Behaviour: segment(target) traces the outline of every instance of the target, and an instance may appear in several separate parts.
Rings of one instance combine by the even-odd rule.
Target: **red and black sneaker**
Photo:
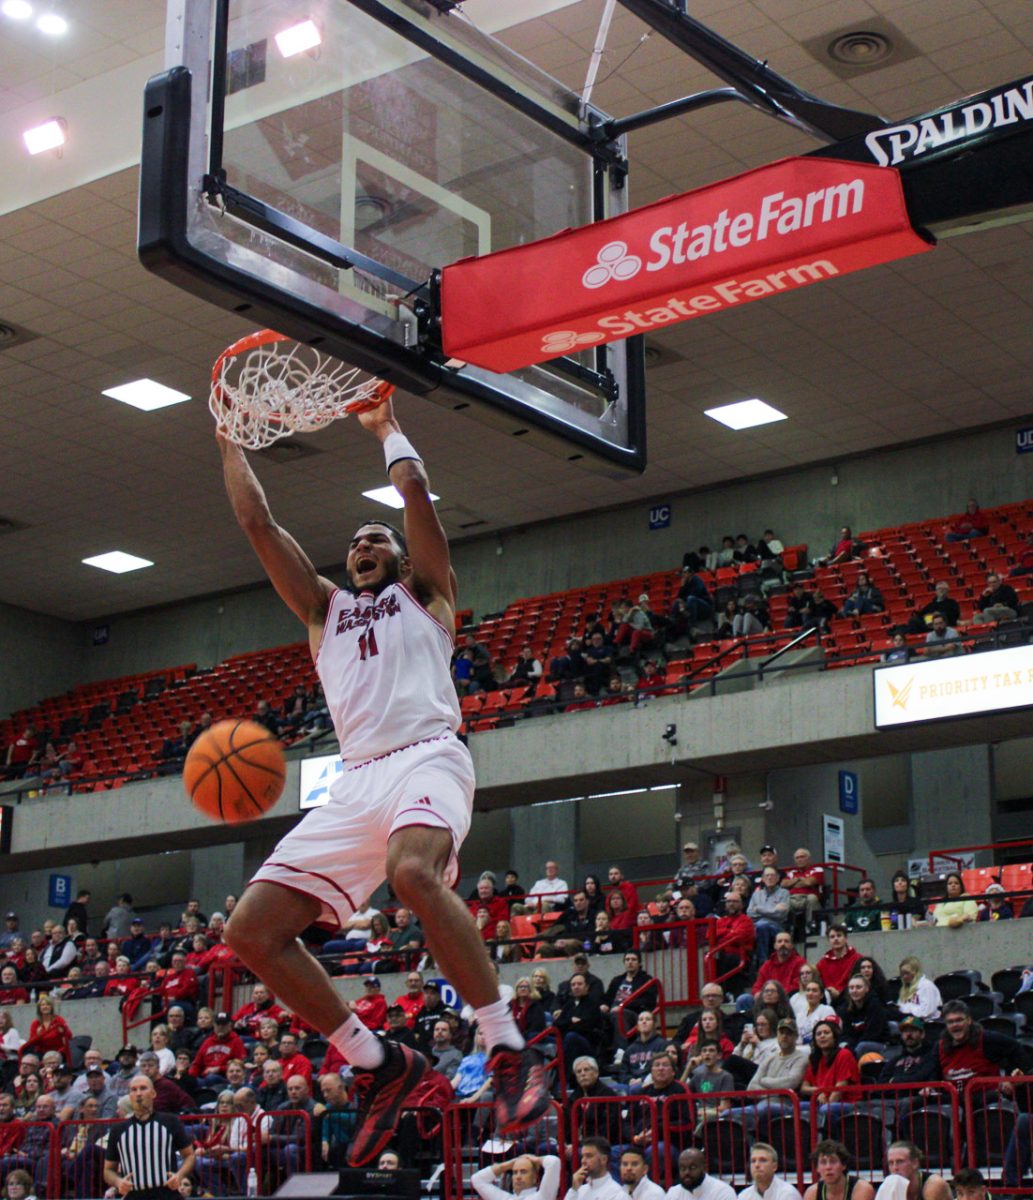
[[[529,1047],[519,1050],[496,1047],[487,1065],[493,1073],[497,1133],[507,1135],[518,1132],[539,1119],[547,1111],[551,1100],[548,1076],[548,1065],[539,1051]]]
[[[393,1135],[404,1100],[428,1068],[427,1059],[417,1051],[389,1040],[384,1040],[385,1060],[376,1070],[356,1072],[355,1077],[358,1100],[357,1128],[348,1150],[347,1161],[350,1166],[362,1166],[378,1156]]]

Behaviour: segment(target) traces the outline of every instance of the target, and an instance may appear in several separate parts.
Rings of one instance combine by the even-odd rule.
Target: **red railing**
[[[561,1159],[560,1195],[564,1195],[570,1178],[564,1152],[567,1142],[565,1113],[555,1102],[540,1120],[520,1134],[518,1139],[497,1137],[493,1105],[489,1101],[469,1104],[454,1104],[449,1107],[444,1122],[443,1135],[438,1144],[428,1147],[432,1156],[435,1150],[440,1156],[437,1161],[444,1164],[444,1200],[475,1200],[476,1194],[467,1177],[478,1169],[496,1162],[504,1162],[524,1152],[540,1155],[553,1154]],[[403,1156],[403,1160],[407,1165],[415,1160]]]
[[[550,1025],[528,1040],[528,1046],[540,1046],[551,1041],[555,1046],[555,1055],[549,1064],[555,1073],[560,1095],[566,1095],[567,1089],[567,1076],[562,1035],[555,1025]]]
[[[990,851],[996,856],[998,852],[1005,852],[1025,847],[1033,847],[1033,838],[1028,838],[935,849],[930,851],[928,859],[930,873],[934,874],[941,868],[937,866],[937,859],[949,865],[949,869],[962,869],[964,861],[957,855]]]
[[[1029,1180],[1030,1166],[1033,1161],[1033,1136],[1031,1132],[1030,1101],[1033,1096],[1033,1076],[1012,1076],[1007,1078],[981,1077],[968,1080],[964,1091],[965,1165],[979,1167],[995,1188],[1014,1194],[1033,1195],[1033,1182]]]
[[[641,1006],[631,1007],[631,1003],[650,992],[656,993],[657,1004],[650,1010],[658,1015],[658,1025],[661,1029],[666,1027],[665,1013],[666,1009],[663,986],[659,979],[654,977],[637,988],[618,1005],[616,1011],[616,1022],[618,1031],[621,1037],[626,1038],[634,1031],[626,1026],[624,1018],[626,1009],[634,1013],[637,1022],[639,1011],[643,1011]]]
[[[652,1164],[656,1159],[661,1138],[661,1107],[654,1098],[637,1094],[623,1096],[581,1098],[575,1101],[570,1110],[569,1129],[572,1162],[578,1163],[580,1143],[590,1137],[605,1137],[617,1154],[621,1145],[635,1144],[641,1147]]]
[[[655,979],[664,992],[664,1004],[672,1006],[698,1005],[701,982],[700,959],[700,947],[706,944],[708,932],[713,925],[709,918],[685,922],[673,921],[646,926],[633,926],[633,946],[640,953],[643,966]]]

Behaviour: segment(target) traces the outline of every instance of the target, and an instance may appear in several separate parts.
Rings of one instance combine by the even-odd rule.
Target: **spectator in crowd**
[[[14,947],[15,942],[22,938],[19,926],[19,919],[16,912],[10,910],[5,914],[4,923],[4,928],[0,935],[0,950],[9,951]]]
[[[310,1083],[312,1079],[313,1071],[311,1060],[300,1051],[297,1035],[289,1030],[281,1035],[279,1043],[279,1060],[285,1081],[289,1082],[293,1076],[299,1075]],[[385,1024],[386,1022],[386,1005],[385,1007]],[[383,1028],[383,1024],[376,1028]]]
[[[475,919],[481,909],[487,910],[488,918],[481,927],[482,938],[486,941],[495,937],[497,924],[501,920],[507,920],[509,916],[509,906],[505,898],[497,894],[493,878],[482,876],[477,882],[477,894],[475,899],[468,901],[467,905]]]
[[[24,777],[28,771],[37,761],[40,755],[39,738],[35,727],[30,721],[24,730],[8,747],[6,757],[6,774],[8,779],[16,779]]]
[[[852,560],[857,557],[857,546],[849,526],[843,526],[840,530],[827,555],[814,561],[816,566],[829,566]]]
[[[857,1060],[852,1052],[842,1044],[838,1017],[818,1021],[813,1028],[810,1061],[801,1086],[801,1095],[808,1100],[807,1113],[814,1113],[819,1124],[830,1130],[838,1126],[839,1118],[852,1107],[853,1089],[861,1083]]]
[[[849,932],[877,932],[881,927],[882,905],[877,895],[874,881],[870,879],[863,879],[858,886],[857,899],[844,911],[843,923]]]
[[[564,1200],[622,1200],[627,1195],[609,1173],[610,1143],[603,1137],[589,1137],[582,1141],[580,1147],[581,1154],[580,1165],[572,1176],[571,1185]]]
[[[624,899],[626,910],[631,914],[633,919],[640,906],[637,888],[631,881],[625,878],[622,869],[617,865],[612,865],[608,871],[608,883],[611,895],[613,891],[619,891]]]
[[[237,1034],[233,1032],[230,1016],[225,1011],[215,1015],[213,1032],[201,1043],[190,1069],[191,1074],[200,1080],[203,1087],[220,1089],[226,1087],[225,1064],[232,1058],[247,1059],[246,1048]]]
[[[1018,555],[1018,563],[1008,571],[1009,577],[1023,577],[1033,574],[1033,531],[1027,537],[1027,545]]]
[[[258,1089],[258,1098],[263,1110],[272,1111],[287,1099],[286,1085],[280,1061],[270,1058],[263,1064],[262,1073],[262,1082]]]
[[[6,965],[0,971],[0,1005],[11,1005],[29,1003],[29,991],[19,984],[16,969],[11,965]],[[10,1018],[7,1013],[8,1021]]]
[[[63,920],[67,930],[69,920],[75,920],[79,929],[83,935],[88,934],[88,904],[91,897],[90,889],[79,889],[76,895],[76,899],[67,906]]]
[[[975,609],[971,618],[972,622],[977,624],[981,623],[1002,621],[1015,619],[1018,613],[1019,603],[1015,590],[1008,584],[1003,582],[997,573],[992,572],[987,575],[986,586],[975,601]]]
[[[710,865],[702,858],[699,846],[696,842],[688,841],[683,844],[683,860],[672,882],[674,890],[682,890],[710,874]]]
[[[837,1007],[843,1030],[843,1042],[859,1059],[868,1052],[883,1053],[890,1036],[887,1011],[881,1001],[873,992],[867,980],[860,973],[851,977]]]
[[[756,933],[753,922],[745,913],[742,899],[737,893],[731,892],[725,897],[725,915],[715,919],[712,947],[715,957],[718,974],[724,978],[724,985],[733,991],[745,984],[756,942]]]
[[[535,901],[535,905],[544,913],[565,905],[569,889],[566,881],[559,876],[558,864],[551,860],[546,862],[544,876],[536,881],[527,893],[528,903]]]
[[[631,1142],[644,1148],[651,1162],[653,1141],[652,1112],[661,1113],[663,1107],[662,1102],[672,1096],[685,1096],[689,1094],[687,1087],[677,1079],[674,1060],[670,1054],[664,1052],[655,1055],[651,1063],[649,1080],[641,1089],[640,1096],[652,1098],[656,1102],[655,1109],[645,1105],[637,1107],[633,1115],[634,1131]],[[666,1148],[658,1137],[658,1162],[662,1163],[666,1156]]]
[[[536,967],[531,973],[531,980],[534,991],[537,993],[548,1019],[558,1006],[557,996],[552,988],[549,974],[544,967]]]
[[[739,1193],[740,1200],[801,1200],[799,1192],[783,1179],[776,1174],[779,1162],[777,1150],[769,1144],[757,1141],[753,1143],[750,1152],[750,1172],[752,1181],[751,1185]]]
[[[277,1004],[271,991],[265,984],[259,981],[253,986],[250,1000],[239,1008],[232,1016],[233,1029],[243,1038],[257,1038],[260,1021],[267,1016],[281,1023],[287,1019],[287,1013]]]
[[[948,626],[955,627],[961,619],[960,605],[950,594],[949,581],[942,580],[935,582],[933,599],[913,614],[907,625],[907,632],[924,633],[931,627],[934,615],[938,613],[943,615]]]
[[[490,1073],[487,1068],[487,1051],[483,1031],[478,1027],[475,1031],[473,1050],[468,1054],[463,1056],[451,1080],[456,1101],[462,1103],[474,1103],[487,1101],[492,1098],[492,1082]]]
[[[131,921],[129,938],[125,939],[120,946],[120,953],[129,959],[132,967],[138,959],[150,957],[152,949],[151,939],[146,935],[143,918],[135,915]]]
[[[677,598],[684,603],[690,623],[694,625],[701,624],[712,619],[714,612],[714,603],[711,595],[700,575],[690,568],[685,568]]]
[[[821,905],[821,897],[824,884],[824,873],[822,868],[813,864],[811,854],[808,848],[800,847],[793,853],[794,865],[783,873],[783,883],[790,891],[790,905],[793,912],[804,914],[809,927],[813,927],[816,921],[816,914]]]
[[[544,1030],[548,1024],[545,1011],[538,993],[529,977],[521,977],[514,986],[514,996],[510,1004],[517,1026],[527,1041]]]
[[[779,558],[784,552],[784,544],[775,534],[773,530],[766,529],[756,545],[759,559],[763,562],[769,562]]]
[[[588,982],[584,974],[576,973],[570,977],[570,994],[555,1017],[554,1024],[562,1036],[564,1053],[569,1060],[582,1055],[596,1057],[604,1045],[606,1034],[605,1018],[601,1010],[598,1000],[590,995]]]
[[[837,1020],[835,1011],[826,1001],[824,987],[819,976],[815,973],[790,1000],[798,1029],[801,1042],[806,1045],[811,1043],[814,1029],[818,1022],[831,1019]],[[801,980],[805,974],[801,970]]]
[[[554,683],[572,682],[584,678],[586,667],[581,640],[575,637],[568,640],[562,654],[555,655],[550,659],[547,680]]]
[[[965,895],[964,881],[959,871],[949,871],[945,878],[946,900],[935,905],[932,911],[933,919],[936,926],[940,927],[961,928],[966,924],[978,920],[978,903]]]
[[[808,593],[801,611],[801,627],[809,629],[813,628],[826,629],[831,621],[837,617],[838,610],[833,602],[827,597],[822,589],[816,587],[813,593]]]
[[[782,886],[781,877],[776,867],[770,866],[763,869],[761,886],[752,893],[746,913],[754,922],[756,933],[756,953],[759,962],[765,963],[772,953],[776,936],[786,930],[790,912],[790,892]]]
[[[769,979],[774,979],[776,983],[780,983],[785,991],[795,991],[799,983],[800,967],[805,965],[805,960],[793,945],[793,935],[783,931],[775,935],[774,947],[768,959],[763,961],[752,989],[752,995],[757,996]]]
[[[923,653],[925,657],[941,657],[953,655],[961,652],[962,647],[960,637],[956,629],[949,627],[943,614],[938,613],[933,615],[932,626],[925,638]]]
[[[890,1175],[902,1177],[907,1183],[906,1200],[952,1200],[952,1195],[949,1185],[941,1176],[922,1170],[922,1152],[914,1143],[904,1140],[892,1142],[886,1153],[887,1168]]]
[[[891,881],[891,895],[885,906],[890,916],[891,928],[906,928],[913,924],[924,920],[926,907],[915,895],[910,879],[905,871],[897,869]]]
[[[559,951],[569,955],[589,947],[594,933],[594,917],[590,910],[588,897],[583,889],[578,889],[573,894],[561,914],[558,920],[549,932],[553,936],[557,935],[555,944]]]
[[[594,1099],[618,1096],[613,1088],[601,1081],[598,1062],[593,1056],[581,1056],[574,1061],[572,1070],[575,1081],[568,1098],[567,1118],[570,1128],[577,1127],[580,1142],[589,1135],[603,1135],[615,1145],[622,1145],[628,1140],[626,1124],[618,1104],[584,1107],[575,1111],[576,1102],[580,1099]]]
[[[434,1030],[437,1023],[443,1019],[452,1011],[445,1006],[441,997],[440,984],[435,980],[427,980],[423,986],[423,1009],[416,1014],[414,1031],[418,1046],[422,1052],[428,1053],[433,1042]]]
[[[744,1059],[756,1067],[763,1057],[777,1049],[776,1032],[779,1016],[773,1008],[764,1008],[754,1014],[752,1022],[745,1024],[739,1042],[732,1053],[738,1058]]]
[[[365,975],[362,980],[364,989],[363,995],[352,1002],[352,1008],[357,1018],[369,1029],[375,1031],[385,1027],[387,1014],[387,1002],[382,993],[381,979],[375,975]]]
[[[280,717],[266,699],[262,698],[258,700],[250,719],[257,724],[262,725],[275,737],[279,737],[280,727]]]
[[[1005,889],[1000,883],[992,883],[986,888],[982,898],[983,902],[979,906],[978,921],[993,921],[1007,919],[1011,919],[1014,915],[1011,903],[1005,896]]]
[[[925,1024],[921,1017],[906,1015],[899,1023],[899,1034],[903,1049],[900,1055],[884,1062],[877,1083],[915,1083],[932,1081],[938,1077],[938,1047],[927,1042]]]
[[[132,919],[134,915],[132,910],[133,902],[132,896],[128,893],[121,893],[115,903],[105,916],[102,929],[103,936],[116,941],[120,941],[130,935]]]
[[[735,623],[739,616],[739,603],[736,597],[730,597],[725,603],[724,607],[715,622],[716,626],[715,637],[720,640],[730,639],[737,636],[734,631]]]
[[[817,970],[824,986],[833,1002],[845,988],[860,958],[858,951],[848,942],[848,931],[845,925],[838,923],[829,925],[827,935],[829,948],[818,961]]]
[[[613,977],[607,986],[600,1010],[605,1014],[624,1007],[629,1015],[628,1023],[642,1011],[655,1009],[658,1003],[658,993],[652,976],[642,968],[640,952],[630,949],[624,955],[623,962],[624,970]],[[652,983],[651,987],[645,986]]]
[[[394,1004],[387,1007],[387,1023],[385,1031],[376,1031],[378,1037],[387,1037],[394,1041],[408,1046],[412,1049],[418,1049],[413,1031],[407,1024],[405,1011],[400,1005]]]
[[[750,542],[747,534],[741,533],[735,538],[734,562],[749,564],[761,561],[757,547]]]
[[[969,1078],[1009,1074],[1026,1075],[1033,1064],[1033,1049],[1014,1038],[1007,1035],[983,1029],[973,1018],[967,1004],[961,1000],[950,1000],[943,1005],[944,1033],[938,1043],[939,1078],[955,1084],[960,1089]]]
[[[638,1013],[636,1021],[635,1036],[623,1049],[618,1066],[618,1079],[625,1088],[631,1091],[637,1091],[643,1086],[650,1073],[651,1061],[656,1054],[664,1052],[667,1041],[658,1030],[656,1018],[652,1011],[644,1010]]]
[[[523,1154],[517,1157],[488,1165],[471,1176],[470,1183],[474,1190],[482,1200],[542,1200],[556,1200],[560,1181],[561,1160],[554,1155]],[[494,1182],[508,1172],[511,1176],[513,1193],[506,1192]]]
[[[798,582],[793,585],[788,597],[786,615],[784,622],[784,629],[802,628],[804,621],[804,613],[811,606],[813,599],[812,594],[806,590],[802,583]]]
[[[707,1173],[707,1161],[704,1151],[694,1147],[681,1151],[677,1163],[679,1183],[666,1192],[667,1200],[735,1200],[735,1192],[727,1183]]]
[[[155,1092],[154,1103],[154,1112],[180,1113],[189,1110],[192,1106],[191,1096],[173,1080],[162,1076],[158,1055],[152,1051],[145,1051],[139,1056],[137,1071],[149,1079]]]
[[[889,983],[880,965],[870,956],[862,956],[856,966],[855,973],[861,975],[867,982],[873,994],[884,1004],[888,1004],[892,998]]]
[[[753,1091],[799,1090],[809,1065],[809,1055],[807,1049],[798,1044],[798,1030],[795,1020],[784,1018],[777,1023],[776,1032],[777,1050],[766,1055],[758,1062],[756,1072],[748,1082],[747,1089]],[[785,1096],[768,1096],[751,1106],[748,1115],[754,1122],[758,1131],[763,1131],[767,1118],[780,1115],[787,1110],[791,1103]]]
[[[760,1012],[768,1008],[774,1011],[778,1020],[785,1018],[794,1018],[793,1009],[786,991],[777,980],[768,978],[754,997],[747,994],[738,999],[751,1001],[749,1008],[744,1004],[737,1004],[737,1009],[755,1021]]]
[[[911,649],[908,644],[905,633],[898,629],[891,634],[890,646],[882,653],[881,662],[889,664],[905,664],[911,660]]]
[[[405,1013],[407,1027],[414,1029],[417,1016],[424,1010],[424,982],[423,977],[419,971],[414,970],[407,973],[406,981],[406,991],[400,994],[393,1003],[401,1008]],[[440,1001],[440,991],[437,995]]]
[[[770,628],[768,610],[761,598],[755,595],[747,595],[742,601],[740,610],[733,619],[732,626],[732,636],[738,638],[748,637],[761,634]]]
[[[608,912],[601,911],[594,914],[595,929],[591,939],[590,954],[609,954],[618,953],[627,949],[630,944],[631,936],[628,931],[613,931],[610,926]]]
[[[648,594],[641,594],[634,605],[629,606],[624,613],[614,633],[614,644],[619,647],[627,645],[633,655],[652,646],[656,638]]]
[[[432,1064],[435,1070],[442,1074],[451,1081],[457,1070],[462,1059],[462,1054],[453,1044],[451,1026],[447,1020],[438,1020],[434,1026],[432,1043],[430,1049]]]
[[[858,573],[855,586],[845,602],[842,611],[844,616],[864,615],[882,613],[885,609],[885,603],[883,595],[879,588],[872,583],[867,571],[861,569]]]
[[[59,1134],[55,1102],[50,1094],[41,1094],[36,1101],[35,1106],[16,1151],[0,1160],[0,1172],[19,1169],[29,1174],[38,1193],[46,1195],[50,1150],[52,1142]]]
[[[319,1082],[324,1103],[323,1110],[320,1114],[315,1139],[320,1148],[322,1162],[327,1168],[336,1169],[346,1165],[346,1154],[356,1122],[356,1109],[349,1101],[345,1084],[341,1076],[335,1072],[321,1075]]]
[[[634,1200],[664,1200],[664,1190],[649,1178],[647,1157],[639,1146],[627,1146],[622,1152],[620,1158],[620,1180],[623,1190]]]
[[[56,1051],[64,1061],[69,1062],[72,1033],[65,1019],[57,1013],[53,999],[45,993],[38,997],[36,1004],[36,1018],[31,1022],[29,1036],[22,1048],[21,1054],[31,1051],[39,1055],[45,1055],[47,1051]]]
[[[703,1010],[700,1015],[699,1019],[681,1048],[686,1058],[686,1065],[682,1081],[688,1083],[692,1072],[702,1061],[702,1049],[709,1044],[715,1045],[719,1049],[721,1058],[729,1057],[734,1051],[734,1046],[730,1038],[725,1034],[722,1013],[718,1010]]]
[[[521,648],[517,661],[507,681],[508,685],[529,687],[532,694],[543,677],[543,668],[541,662],[535,655],[533,647],[528,644]]]
[[[951,543],[963,541],[976,537],[986,536],[989,531],[989,519],[981,512],[978,502],[971,497],[967,503],[965,512],[949,518],[943,527],[945,541]]]
[[[837,1140],[823,1139],[817,1143],[812,1154],[812,1162],[817,1182],[810,1185],[804,1193],[804,1200],[874,1200],[875,1190],[868,1181],[849,1174],[851,1159],[847,1147]]]

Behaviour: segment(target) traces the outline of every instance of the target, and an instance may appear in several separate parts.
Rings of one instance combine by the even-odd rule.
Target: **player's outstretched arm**
[[[448,619],[441,622],[451,629],[456,601],[456,580],[451,568],[448,541],[429,495],[429,481],[423,462],[402,434],[391,401],[387,400],[375,409],[357,415],[362,426],[376,436],[384,446],[389,479],[404,499],[404,529],[415,583],[425,604],[443,603],[449,611]]]
[[[250,542],[279,596],[307,627],[322,626],[334,584],[317,574],[312,563],[293,537],[278,525],[272,516],[263,490],[242,449],[217,432],[226,489],[237,520]]]

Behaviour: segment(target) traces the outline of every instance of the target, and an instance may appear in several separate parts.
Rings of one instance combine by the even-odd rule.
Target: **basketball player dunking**
[[[430,499],[424,463],[400,430],[390,400],[357,420],[383,443],[389,479],[404,499],[404,536],[385,522],[372,521],[360,527],[348,545],[346,590],[319,576],[301,548],[272,518],[262,489],[240,448],[218,433],[226,486],[235,514],[279,595],[304,624],[345,762],[326,806],[312,811],[280,842],[252,880],[228,923],[225,939],[248,967],[298,1014],[330,1039],[356,1071],[360,1094],[359,1125],[348,1153],[353,1166],[374,1159],[390,1139],[405,1097],[428,1067],[423,1056],[403,1045],[379,1040],[357,1018],[297,936],[314,921],[336,930],[386,878],[400,901],[418,915],[436,964],[473,1006],[491,1052],[499,1132],[512,1132],[536,1120],[550,1103],[544,1059],[523,1043],[470,913],[451,887],[458,875],[457,852],[469,828],[475,779],[468,750],[456,737],[461,715],[450,673],[456,591],[447,541]]]

